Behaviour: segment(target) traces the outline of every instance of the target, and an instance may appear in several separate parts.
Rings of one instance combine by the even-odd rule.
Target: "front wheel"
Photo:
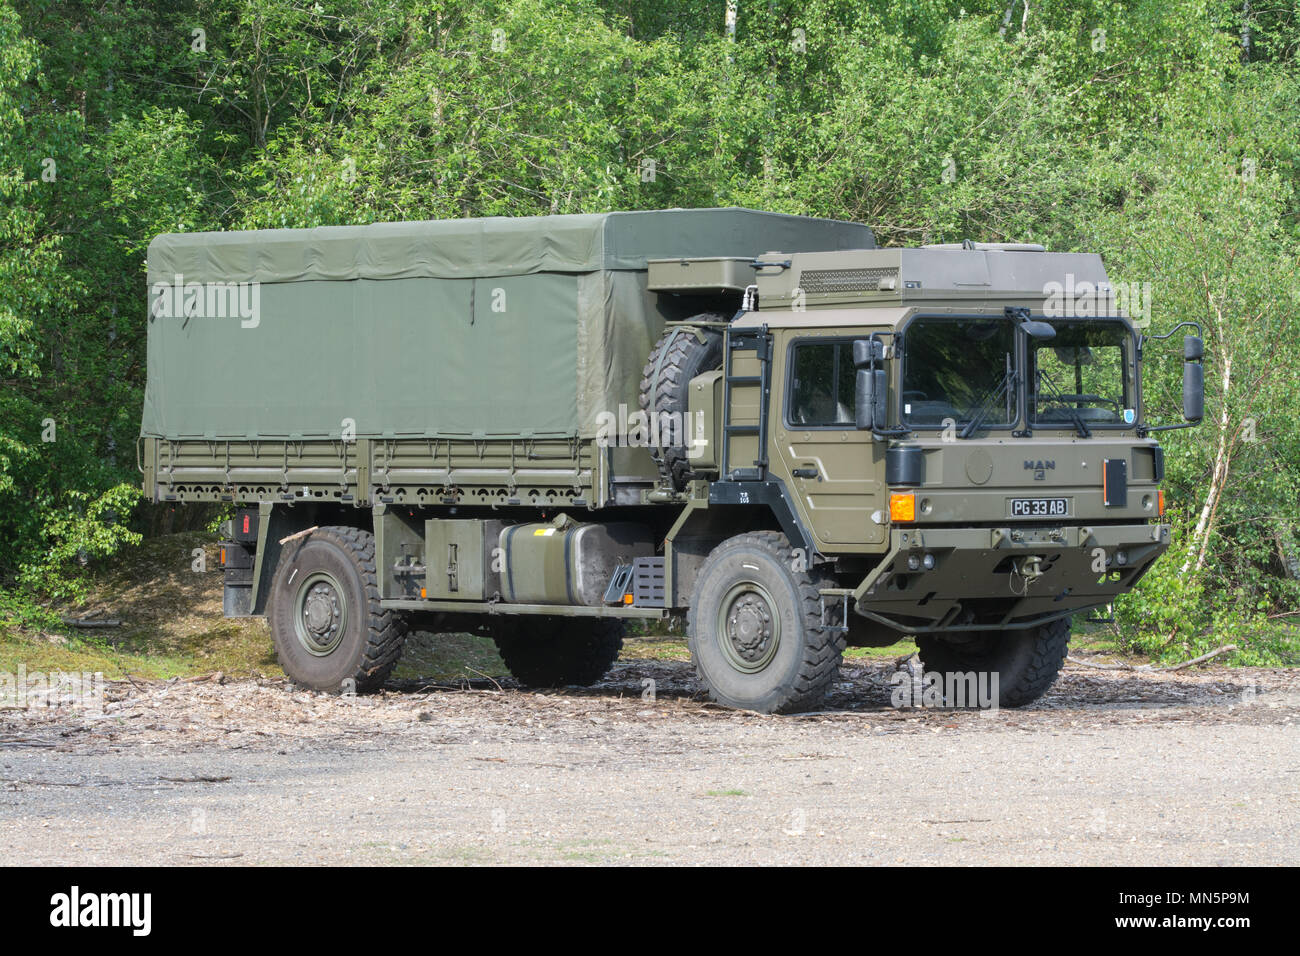
[[[997,706],[1002,707],[1019,707],[1033,702],[1043,695],[1054,683],[1068,651],[1070,624],[1068,617],[1032,628],[1005,631],[957,632],[950,634],[921,635],[915,638],[924,672],[937,672],[943,676],[943,687],[957,686],[960,675],[976,674],[977,685],[992,688],[992,674],[997,674]],[[987,685],[982,684],[983,675],[987,675]]]
[[[713,700],[726,706],[765,713],[791,713],[819,707],[839,667],[846,641],[833,620],[823,622],[819,589],[834,584],[828,576],[806,568],[783,534],[765,531],[735,536],[715,548],[705,561],[698,576],[689,617],[689,646],[699,675]]]

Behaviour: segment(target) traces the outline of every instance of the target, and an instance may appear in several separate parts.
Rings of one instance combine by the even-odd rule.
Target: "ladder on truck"
[[[772,338],[765,325],[754,329],[728,329],[724,359],[723,432],[720,467],[720,475],[724,480],[739,481],[764,481],[767,473],[768,406],[770,395]],[[754,389],[758,412],[756,422],[737,423],[733,421],[733,399],[737,390]],[[732,441],[734,436],[755,436],[757,441],[757,455],[750,465],[732,467]],[[758,365],[758,374],[736,375],[734,368],[736,354],[752,352]]]

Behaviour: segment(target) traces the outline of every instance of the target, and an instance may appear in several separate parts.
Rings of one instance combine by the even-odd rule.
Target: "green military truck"
[[[531,687],[597,683],[619,654],[626,620],[684,616],[698,676],[713,699],[732,707],[783,713],[818,706],[847,646],[887,646],[913,634],[927,673],[997,675],[997,705],[1027,704],[1049,688],[1065,656],[1072,614],[1106,605],[1134,585],[1168,545],[1158,429],[1148,418],[1141,399],[1143,349],[1151,340],[1114,308],[1077,308],[1068,291],[1109,289],[1100,258],[1014,245],[878,249],[867,226],[736,208],[448,221],[158,236],[149,247],[148,379],[139,452],[146,495],[155,502],[228,502],[234,513],[221,547],[226,615],[266,615],[284,672],[307,688],[365,692],[382,686],[411,630],[491,636],[516,679]],[[1185,336],[1184,417],[1202,417],[1201,340]]]

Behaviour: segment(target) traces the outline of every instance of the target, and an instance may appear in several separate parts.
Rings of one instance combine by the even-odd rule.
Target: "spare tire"
[[[689,440],[690,430],[687,418],[689,402],[689,381],[704,372],[721,368],[723,359],[723,337],[720,330],[687,325],[669,328],[655,345],[644,368],[639,393],[639,405],[649,421],[664,421],[658,417],[668,413],[679,426],[672,437]],[[652,448],[661,475],[677,490],[683,490],[691,476],[691,463],[684,443]],[[727,321],[722,314],[704,313],[692,317],[688,322],[719,323]]]

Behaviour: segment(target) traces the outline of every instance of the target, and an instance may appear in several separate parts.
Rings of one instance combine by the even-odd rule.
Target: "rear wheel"
[[[624,637],[624,623],[619,619],[589,618],[515,617],[499,621],[493,637],[501,657],[516,680],[528,687],[590,686],[603,678],[619,655]]]
[[[829,620],[823,624],[819,589],[835,583],[828,575],[805,569],[783,534],[764,531],[735,536],[711,551],[699,574],[689,618],[689,644],[696,668],[712,699],[726,706],[766,713],[789,713],[819,706],[838,670],[845,644],[843,633],[834,624],[838,609],[828,609]]]
[[[370,692],[380,689],[400,657],[407,626],[398,613],[381,608],[375,564],[373,534],[352,527],[332,526],[319,528],[284,549],[273,579],[268,617],[279,662],[289,679],[306,688],[331,692]]]
[[[1054,683],[1068,651],[1070,624],[1068,618],[1021,630],[976,632],[917,636],[916,641],[924,671],[945,674],[944,687],[955,685],[946,678],[950,674],[989,674],[990,690],[993,672],[998,675],[998,707],[1017,707],[1026,705],[1041,697]]]

